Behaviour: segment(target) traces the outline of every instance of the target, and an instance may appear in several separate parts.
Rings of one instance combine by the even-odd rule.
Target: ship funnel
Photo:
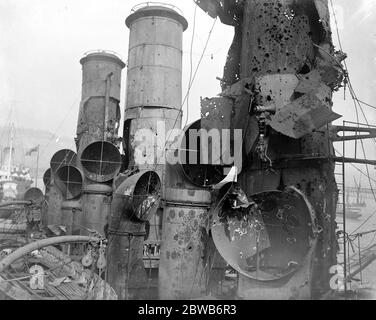
[[[101,140],[109,141],[116,143],[117,136],[120,118],[120,109],[119,105],[120,99],[121,72],[125,65],[117,55],[111,52],[102,50],[87,53],[80,61],[82,68],[82,93],[77,126],[77,140],[76,140],[79,157],[81,153],[90,143]]]
[[[134,7],[131,14],[127,17],[125,22],[130,31],[127,73],[127,82],[124,133],[124,147],[131,167],[136,167],[140,170],[150,170],[157,171],[163,181],[165,166],[158,161],[158,156],[163,155],[166,133],[173,128],[181,129],[182,87],[182,60],[183,50],[182,46],[183,32],[188,28],[188,23],[176,7],[157,3],[147,2]],[[138,133],[150,129],[154,156],[154,161],[143,163],[136,158],[140,150],[142,142],[136,138]]]
[[[118,137],[118,130],[120,119],[120,106],[121,73],[125,65],[116,53],[101,50],[87,53],[80,61],[82,68],[82,94],[77,129],[77,144],[79,164],[84,174],[89,180],[102,183],[110,181],[119,172],[122,165],[122,159],[117,146],[119,142]]]

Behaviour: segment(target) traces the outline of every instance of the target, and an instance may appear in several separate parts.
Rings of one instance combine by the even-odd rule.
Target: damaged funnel
[[[91,180],[97,182],[106,182],[112,180],[119,172],[121,168],[122,164],[122,160],[121,155],[117,147],[113,144],[109,142],[103,141],[97,141],[88,145],[81,153],[80,160],[85,176]]]
[[[205,254],[208,248],[207,243],[208,210],[211,205],[211,193],[207,190],[195,190],[189,189],[167,188],[165,199],[165,209],[163,214],[161,248],[160,252],[159,273],[159,299],[189,299],[204,296],[207,288],[208,273],[212,271],[207,262]]]
[[[268,123],[273,129],[289,137],[298,139],[340,118],[341,116],[334,112],[323,103],[317,95],[313,94],[306,94],[287,105],[274,115]]]
[[[303,264],[310,251],[316,232],[313,219],[314,214],[305,197],[296,188],[291,188],[284,192],[276,191],[264,192],[251,196],[249,201],[236,183],[229,183],[220,189],[218,198],[222,200],[214,213],[211,230],[214,242],[222,257],[237,271],[244,276],[259,281],[272,281],[281,279],[289,276],[296,272]]]
[[[113,52],[100,50],[87,53],[80,61],[82,68],[82,94],[78,117],[77,128],[77,137],[76,141],[78,154],[93,141],[103,140],[113,142],[117,139],[120,116],[120,109],[119,104],[120,100],[121,76],[122,70],[125,66],[118,55]]]

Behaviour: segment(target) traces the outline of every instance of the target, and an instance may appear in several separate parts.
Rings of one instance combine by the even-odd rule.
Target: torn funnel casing
[[[112,180],[119,172],[121,168],[122,164],[122,159],[119,151],[117,147],[113,144],[109,142],[105,141],[95,141],[84,148],[84,149],[80,155],[79,159],[81,163],[85,176],[91,180],[97,182],[106,182]]]
[[[270,116],[267,122],[273,129],[282,134],[292,138],[298,139],[312,132],[337,119],[341,116],[331,110],[331,102],[332,89],[324,83],[320,71],[315,69],[308,74],[270,74],[258,77],[256,79],[257,104],[263,109],[270,110],[274,110],[274,114]]]
[[[305,197],[295,189],[291,188],[284,192],[276,191],[264,192],[251,196],[251,204],[246,208],[242,201],[238,201],[238,194],[233,190],[240,189],[237,184],[229,183],[219,191],[219,199],[222,200],[213,214],[213,219],[211,230],[214,242],[222,257],[237,271],[246,277],[260,281],[273,281],[282,279],[292,275],[302,266],[308,254],[315,236],[311,208]]]
[[[272,118],[268,123],[273,129],[287,136],[298,139],[308,134],[341,117],[340,115],[329,109],[318,94],[314,93],[309,93],[297,99],[285,106],[278,112]]]

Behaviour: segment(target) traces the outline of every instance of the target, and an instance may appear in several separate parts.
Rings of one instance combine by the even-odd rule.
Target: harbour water
[[[353,290],[357,293],[355,297],[359,299],[376,300],[376,260],[361,272],[362,273],[355,276],[355,280],[348,285],[348,289]],[[361,209],[362,216],[357,219],[346,219],[346,231],[349,235],[359,233],[376,230],[376,208],[374,200],[370,199],[366,200],[367,206]],[[361,249],[367,248],[376,243],[376,232],[375,232],[360,236],[360,245]],[[349,245],[350,255],[358,255],[358,240],[354,240],[353,245]],[[337,214],[337,221],[339,217]]]

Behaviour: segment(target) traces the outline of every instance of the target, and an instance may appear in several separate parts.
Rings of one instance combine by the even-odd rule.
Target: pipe
[[[141,288],[146,288],[147,282],[147,277],[143,262],[143,250],[145,231],[145,224],[131,221],[127,215],[123,214],[123,210],[127,205],[130,198],[120,194],[115,194],[113,200],[111,207],[112,214],[108,232],[108,282],[117,294],[119,300],[123,300],[142,299],[143,292]]]
[[[157,173],[150,171],[144,171],[127,178],[117,187],[112,200],[111,207],[111,214],[108,231],[108,282],[114,289],[118,295],[119,300],[139,299],[143,297],[144,291],[141,289],[146,287],[147,281],[147,277],[144,266],[143,260],[144,238],[146,234],[145,223],[148,219],[149,213],[142,216],[136,214],[138,209],[147,198],[151,195],[159,193],[161,186],[160,180]],[[152,211],[151,207],[145,211]]]
[[[376,166],[376,160],[360,159],[353,158],[341,157],[333,157],[333,158],[335,162],[344,163],[352,163],[365,164],[372,165]]]
[[[376,129],[370,128],[363,128],[352,126],[332,126],[330,130],[331,138],[332,141],[347,141],[358,140],[363,139],[376,138]],[[345,136],[346,135],[341,136],[337,134],[342,131],[344,135],[347,132],[353,132],[356,134]],[[369,133],[366,135],[361,135],[358,133]]]
[[[55,245],[63,243],[78,242],[85,242],[98,241],[98,238],[94,237],[86,236],[62,236],[58,237],[55,237],[33,242],[22,247],[13,252],[0,261],[0,273],[2,272],[10,265],[21,257],[34,251],[48,246]]]
[[[33,203],[33,201],[23,201],[19,200],[21,201],[15,201],[5,202],[0,204],[0,208],[2,208],[14,205],[25,205],[23,206],[32,205]]]
[[[105,102],[105,108],[104,127],[103,138],[105,141],[107,140],[108,130],[109,107],[110,97],[111,82],[111,78],[113,74],[113,72],[111,72],[107,75],[106,79],[106,83]]]

